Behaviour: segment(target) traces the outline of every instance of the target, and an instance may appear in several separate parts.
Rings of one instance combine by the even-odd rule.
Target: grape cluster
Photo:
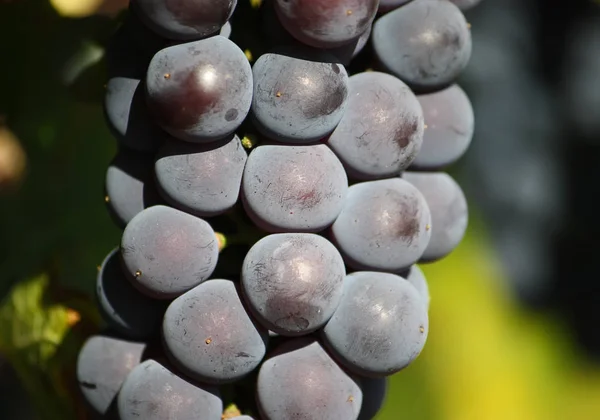
[[[419,264],[446,257],[460,242],[467,226],[467,203],[459,185],[442,170],[464,155],[473,135],[473,111],[466,95],[454,82],[471,55],[470,29],[461,10],[476,3],[441,0],[271,0],[260,5],[226,0],[132,0],[129,14],[112,39],[107,52],[109,77],[104,104],[106,120],[120,147],[106,174],[105,199],[109,210],[123,230],[120,246],[109,252],[97,276],[97,305],[110,329],[89,339],[79,353],[77,372],[80,388],[91,410],[102,418],[139,419],[227,419],[372,419],[383,404],[389,376],[404,369],[421,354],[428,334],[429,291]],[[242,410],[228,410],[232,401]]]

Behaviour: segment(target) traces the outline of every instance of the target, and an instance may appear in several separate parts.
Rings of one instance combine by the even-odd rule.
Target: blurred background
[[[476,132],[470,151],[450,171],[465,189],[470,205],[470,228],[462,245],[444,261],[424,266],[431,293],[430,334],[425,350],[414,364],[392,378],[386,404],[378,419],[451,420],[585,420],[600,419],[600,282],[596,258],[600,252],[597,198],[600,194],[600,3],[589,0],[486,0],[465,14],[472,25],[474,48],[471,63],[459,82],[469,95],[475,108]],[[92,299],[97,266],[121,237],[102,202],[105,171],[117,148],[105,125],[102,113],[104,45],[117,26],[115,18],[126,6],[126,0],[0,0],[0,419],[82,419],[73,379],[74,359],[83,339],[99,325]]]

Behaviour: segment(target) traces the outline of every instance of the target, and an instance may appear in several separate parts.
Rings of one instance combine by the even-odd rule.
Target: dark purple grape
[[[482,1],[480,0],[449,0],[457,6],[462,10],[467,10],[477,5]]]
[[[347,177],[342,165],[330,149],[325,145],[291,146],[264,145],[256,147],[249,155],[244,172],[242,183],[242,196],[245,208],[248,214],[259,227],[269,232],[320,232],[332,224],[341,211],[348,187]]]
[[[421,296],[427,308],[429,309],[430,301],[430,297],[428,284],[425,276],[423,272],[419,266],[415,264],[408,269],[402,276],[414,286],[417,290]]]
[[[265,360],[259,371],[257,383],[257,401],[262,418],[270,420],[288,420],[292,419],[313,420],[356,420],[362,403],[362,392],[356,381],[341,369],[314,338],[303,337],[284,342]]]
[[[122,271],[119,249],[117,248],[110,252],[103,262],[97,277],[96,290],[96,296],[100,313],[108,324],[117,331],[127,337],[138,339],[146,338],[156,333],[159,329],[166,306],[159,302],[146,297],[133,287]]]
[[[342,162],[351,177],[362,180],[376,179],[396,176],[411,164],[421,147],[424,125],[423,115],[420,104],[414,94],[402,81],[388,74],[376,72],[363,72],[349,78],[349,98],[344,115],[336,129],[329,138],[327,143]]]
[[[342,117],[348,94],[348,77],[344,66],[333,62],[317,61],[280,54],[269,53],[261,56],[253,66],[254,95],[252,101],[252,115],[258,129],[266,136],[282,142],[299,143],[313,142],[326,136],[334,130]],[[324,56],[321,60],[327,60]]]
[[[404,172],[403,178],[415,186],[424,196],[431,213],[432,223],[432,229],[431,238],[421,258],[422,261],[429,262],[437,261],[451,253],[459,244],[464,236],[468,222],[468,208],[466,199],[458,183],[447,174],[442,172]]]
[[[361,389],[363,393],[363,399],[361,409],[358,420],[372,420],[382,408],[388,391],[388,378],[384,377],[385,378],[361,378],[360,383]]]
[[[386,13],[390,11],[398,8],[408,3],[413,0],[380,0],[379,5],[378,12],[381,13]]]
[[[133,10],[147,26],[160,35],[170,39],[183,40],[192,40],[202,38],[218,32],[231,16],[237,4],[237,0],[132,0],[131,5]]]
[[[288,336],[308,334],[323,326],[332,315],[339,302],[342,291],[342,282],[345,276],[345,268],[343,260],[336,248],[327,240],[315,234],[301,233],[273,234],[258,241],[249,251],[244,261],[241,280],[243,293],[250,307],[261,323],[267,328],[279,334]]]
[[[256,324],[247,313],[241,301],[236,285],[230,280],[213,279],[203,283],[174,300],[167,309],[163,322],[163,336],[167,353],[174,364],[189,376],[203,382],[212,383],[225,383],[239,380],[254,370],[264,357],[266,349],[267,331]]]
[[[234,135],[230,138],[223,141],[206,144],[195,144],[174,140],[169,141],[159,152],[155,165],[155,172],[158,188],[164,199],[175,207],[199,216],[212,216],[223,213],[235,205],[238,199],[242,177],[247,155],[238,137]]]
[[[408,84],[413,90],[426,91],[435,90],[451,84],[465,68],[470,58],[472,45],[470,30],[465,18],[459,9],[448,0],[421,0],[411,2],[379,18],[374,25],[372,39],[375,54],[384,68]]]
[[[443,90],[428,94],[418,95],[417,98],[422,108],[425,121],[427,127],[423,136],[423,144],[410,169],[429,170],[439,170],[457,161],[466,151],[472,139],[474,131],[474,118],[473,109],[469,99],[461,88],[455,84]]]
[[[296,39],[308,45],[319,48],[330,48],[340,46],[354,40],[362,35],[371,24],[377,12],[378,0],[274,0],[277,13],[282,24]]]
[[[206,39],[165,48],[157,53],[150,63],[146,77],[147,102],[151,113],[165,130],[177,138],[193,142],[207,142],[225,138],[240,126],[250,109],[252,98],[252,71],[247,58],[237,45],[223,36],[216,36]]]
[[[120,143],[130,149],[141,152],[155,152],[164,142],[168,136],[151,118],[146,105],[144,89],[139,79],[123,77],[113,77],[107,82],[104,106],[104,111],[109,129]]]
[[[96,414],[106,415],[112,410],[112,406],[124,380],[132,369],[140,363],[146,347],[144,343],[120,339],[99,335],[94,335],[87,339],[79,353],[77,362],[76,373],[79,387],[86,401]]]
[[[408,366],[421,352],[425,344],[428,332],[428,317],[427,310],[419,293],[408,281],[396,275],[378,272],[356,272],[347,276],[344,282],[344,290],[342,300],[334,314],[323,330],[323,337],[327,346],[347,369],[360,375],[375,377],[389,376]]]
[[[133,217],[146,208],[158,204],[161,200],[158,194],[153,177],[153,156],[132,152],[125,149],[121,149],[110,164],[107,170],[105,178],[105,201],[110,213],[117,224],[124,228]]]
[[[147,360],[134,368],[125,379],[118,396],[118,411],[120,420],[159,420],[182,419],[221,420],[223,405],[218,388],[192,382],[174,373],[154,360]]]
[[[350,187],[342,211],[332,226],[331,231],[333,239],[348,265],[356,269],[398,272],[407,268],[419,260],[429,243],[431,232],[431,215],[425,199],[418,189],[408,182],[399,178],[358,183]]]
[[[125,271],[136,287],[145,294],[158,299],[170,299],[178,296],[209,278],[216,266],[219,251],[216,235],[211,227],[206,221],[178,210],[166,206],[158,205],[144,210],[134,217],[127,226],[122,236],[121,250]]]

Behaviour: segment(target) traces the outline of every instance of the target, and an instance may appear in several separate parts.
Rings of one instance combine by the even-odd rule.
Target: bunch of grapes
[[[98,272],[97,303],[110,329],[89,339],[79,353],[77,373],[81,390],[91,410],[101,418],[141,419],[292,419],[372,419],[383,404],[387,378],[408,366],[422,352],[428,333],[429,295],[426,280],[416,263],[434,262],[449,254],[461,240],[467,225],[467,203],[459,185],[442,170],[462,156],[473,135],[473,110],[464,92],[454,82],[471,57],[470,27],[461,11],[476,1],[422,0],[276,0],[239,4],[234,0],[132,0],[128,16],[109,44],[105,115],[121,149],[107,170],[105,200],[115,221],[124,228],[120,245],[109,253]]]

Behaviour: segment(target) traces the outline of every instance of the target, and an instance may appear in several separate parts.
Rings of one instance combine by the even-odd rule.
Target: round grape
[[[421,296],[427,308],[429,309],[430,303],[430,297],[428,284],[425,276],[423,272],[419,266],[415,264],[410,267],[405,273],[402,273],[402,277],[411,283],[417,290]]]
[[[146,209],[134,217],[124,231],[121,243],[121,252],[126,273],[138,289],[151,297],[159,299],[170,299],[180,295],[207,279],[215,269],[218,257],[218,245],[216,236],[210,225],[204,220],[172,208],[160,205]]]
[[[265,360],[259,371],[257,383],[257,402],[263,418],[270,420],[287,420],[292,419],[315,420],[356,420],[362,403],[362,392],[356,381],[341,369],[314,338],[303,337],[284,342]]]
[[[207,39],[168,47],[158,52],[153,58],[149,66],[146,79],[147,103],[151,113],[165,130],[179,139],[194,142],[207,142],[225,138],[240,126],[249,111],[252,99],[252,71],[247,58],[235,43],[222,36],[216,36]]]
[[[412,88],[421,91],[432,91],[448,85],[453,82],[466,66],[470,58],[472,45],[470,31],[465,18],[459,9],[448,0],[419,0],[410,3],[383,16],[374,23],[372,41],[376,57],[386,69],[406,83]]]
[[[421,147],[424,125],[423,115],[420,104],[414,94],[402,81],[388,74],[376,72],[366,72],[353,75],[349,80],[349,98],[345,113],[338,126],[329,138],[327,143],[342,162],[351,177],[362,180],[376,179],[396,176],[411,164]]]
[[[432,223],[432,232],[430,241],[421,258],[425,262],[431,262],[436,261],[450,254],[459,244],[464,236],[468,222],[468,208],[466,199],[458,183],[447,174],[442,172],[419,173],[415,172],[405,172],[402,177],[415,186],[424,196],[431,213]]]
[[[310,333],[324,325],[333,313],[341,298],[342,282],[345,276],[345,268],[343,260],[336,248],[327,240],[315,234],[303,233],[290,233],[286,234],[272,234],[258,241],[248,252],[242,268],[242,290],[253,312],[266,328],[283,335],[301,335]]]
[[[253,66],[254,95],[252,101],[252,115],[258,129],[266,136],[282,142],[306,143],[321,139],[331,133],[336,127],[343,115],[348,94],[348,75],[343,65],[332,62],[317,61],[280,54],[269,53],[261,56]],[[321,60],[327,60],[324,56]]]
[[[330,149],[325,145],[291,146],[263,145],[256,148],[249,154],[242,181],[242,196],[245,208],[248,214],[258,226],[269,232],[320,232],[332,224],[341,211],[348,187],[347,177],[342,165]]]
[[[457,6],[462,10],[467,10],[477,5],[482,1],[480,0],[449,0]]]
[[[379,13],[386,13],[390,11],[398,8],[408,3],[413,0],[380,0],[378,10]]]
[[[224,406],[217,388],[191,382],[174,373],[154,360],[148,360],[134,367],[125,380],[118,395],[118,411],[120,420],[132,420],[136,419],[151,420],[184,419],[213,420],[220,420]]]
[[[212,279],[196,287],[173,301],[167,309],[163,322],[163,336],[167,353],[174,364],[189,376],[203,382],[212,383],[225,383],[239,380],[255,369],[264,357],[268,338],[267,331],[255,323],[247,313],[242,303],[236,285],[230,280]]]
[[[361,378],[360,383],[361,389],[363,393],[363,399],[361,409],[358,420],[372,420],[382,408],[388,391],[388,378],[384,377],[385,378]]]
[[[398,272],[407,268],[419,260],[429,243],[431,232],[431,215],[424,197],[412,184],[399,178],[358,183],[349,188],[347,197],[342,211],[331,228],[332,238],[349,266],[358,269]]]
[[[344,282],[344,290],[341,302],[334,314],[323,330],[323,338],[336,357],[347,369],[361,375],[373,377],[389,376],[408,366],[421,352],[425,344],[428,332],[428,316],[422,298],[412,284],[397,275],[378,272],[356,272],[347,276]]]
[[[174,140],[169,141],[160,151],[156,159],[155,168],[156,181],[160,192],[164,199],[175,207],[199,216],[212,216],[220,214],[233,207],[238,199],[242,177],[247,155],[238,137],[234,135],[230,138],[223,141],[206,144],[195,144]]]

